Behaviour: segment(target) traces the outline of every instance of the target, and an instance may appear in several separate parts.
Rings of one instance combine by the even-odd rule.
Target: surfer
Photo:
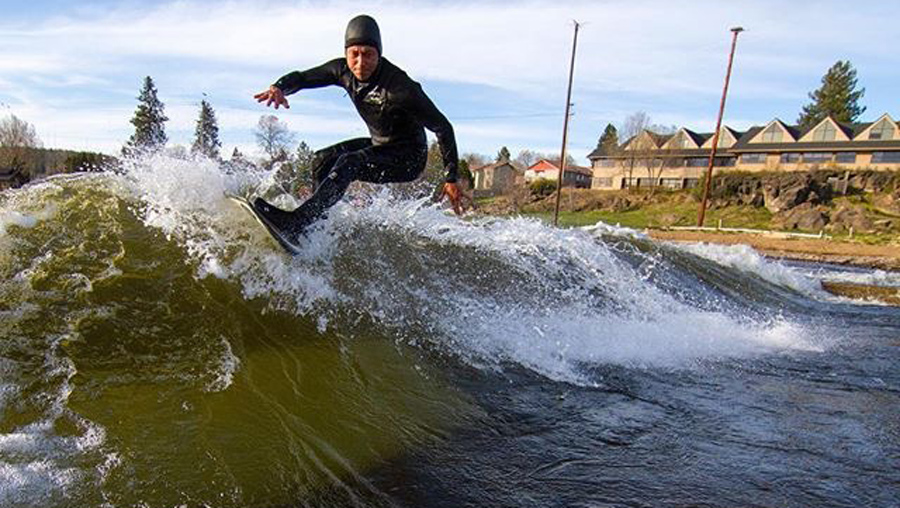
[[[447,197],[456,213],[461,214],[461,191],[457,184],[458,172],[458,156],[454,132],[450,123],[426,95],[419,84],[382,55],[382,45],[379,27],[372,17],[360,14],[349,22],[345,34],[345,56],[304,71],[294,71],[280,78],[266,90],[253,96],[256,100],[269,106],[290,108],[286,96],[301,90],[336,85],[345,89],[369,130],[370,137],[348,140],[315,152],[312,165],[315,187],[313,195],[293,212],[282,211],[258,197],[252,205],[280,229],[298,233],[323,216],[326,211],[340,200],[351,182],[393,183],[413,181],[423,172],[427,156],[426,128],[435,133],[439,143],[446,175],[440,198]]]

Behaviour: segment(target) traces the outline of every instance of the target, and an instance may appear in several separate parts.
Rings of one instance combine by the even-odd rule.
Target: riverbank
[[[731,233],[692,231],[678,231],[655,229],[650,229],[646,231],[650,237],[658,240],[678,242],[703,242],[730,245],[741,244],[748,245],[767,256],[778,258],[859,266],[887,270],[900,271],[900,245],[873,245],[829,239],[774,238],[762,235],[743,233]]]

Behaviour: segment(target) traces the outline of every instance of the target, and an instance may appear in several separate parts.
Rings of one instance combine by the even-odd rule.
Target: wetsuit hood
[[[348,24],[345,34],[345,48],[356,45],[362,45],[375,47],[378,51],[380,57],[383,53],[380,32],[377,22],[371,17],[367,15],[359,15],[352,19]]]

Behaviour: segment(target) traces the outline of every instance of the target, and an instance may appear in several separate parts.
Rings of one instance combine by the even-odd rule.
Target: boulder
[[[817,231],[823,229],[829,222],[829,218],[824,207],[819,206],[815,206],[810,203],[805,203],[775,215],[772,219],[773,224],[780,228],[793,230],[794,229],[813,231]]]
[[[764,206],[771,212],[775,214],[791,209],[803,203],[805,203],[809,194],[809,189],[808,185],[802,184],[786,187],[782,187],[775,185],[767,185],[764,191]]]
[[[837,231],[848,231],[852,227],[855,232],[862,233],[867,233],[874,232],[876,228],[874,223],[868,216],[864,207],[857,205],[852,206],[841,206],[838,210],[831,214],[830,229]]]
[[[766,181],[763,187],[763,202],[765,207],[774,214],[786,211],[805,203],[809,203],[814,205],[829,202],[832,197],[832,190],[826,181],[821,181],[810,174],[793,174],[791,175],[784,175],[780,178],[772,178]]]

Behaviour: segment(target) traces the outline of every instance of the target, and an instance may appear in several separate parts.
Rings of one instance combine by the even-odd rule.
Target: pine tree
[[[503,146],[498,153],[496,160],[498,162],[504,161],[508,162],[511,158],[511,154],[507,147]]]
[[[596,149],[603,155],[612,155],[619,145],[618,136],[618,132],[615,126],[610,123],[606,127],[598,142]]]
[[[312,168],[314,157],[314,151],[302,140],[298,146],[295,156],[295,173],[298,186],[305,187],[312,189],[315,183]]]
[[[822,79],[820,88],[810,93],[809,98],[813,101],[804,107],[798,119],[799,126],[804,130],[811,128],[829,115],[839,122],[853,122],[867,109],[858,103],[865,92],[864,88],[857,90],[857,72],[849,61],[838,61],[828,71]]]
[[[192,153],[198,153],[206,157],[217,161],[220,157],[219,148],[222,146],[218,136],[219,130],[214,110],[206,100],[202,100],[199,117],[197,121],[195,133],[195,139],[191,148]]]
[[[158,99],[157,91],[151,77],[147,76],[144,81],[144,85],[138,97],[138,106],[131,121],[135,127],[135,131],[121,151],[126,155],[141,152],[155,152],[163,148],[167,140],[164,127],[164,123],[169,120],[164,113],[164,104]]]

